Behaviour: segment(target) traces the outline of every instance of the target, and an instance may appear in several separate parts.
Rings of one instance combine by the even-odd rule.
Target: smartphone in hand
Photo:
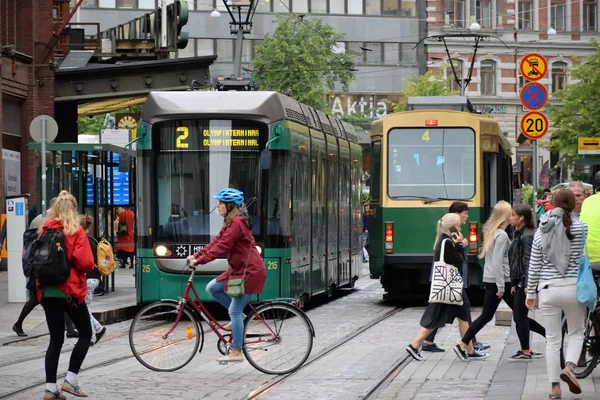
[[[457,241],[460,235],[460,234],[457,228],[453,226],[454,227],[449,228],[450,235]]]

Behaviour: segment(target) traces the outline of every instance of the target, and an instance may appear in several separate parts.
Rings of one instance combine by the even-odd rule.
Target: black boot
[[[21,325],[15,323],[12,328],[13,331],[20,337],[24,337],[28,336],[23,330]]]

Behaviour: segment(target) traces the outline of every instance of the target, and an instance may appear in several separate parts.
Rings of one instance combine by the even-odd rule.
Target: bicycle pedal
[[[222,365],[228,365],[228,362],[224,361],[220,361],[219,364]]]

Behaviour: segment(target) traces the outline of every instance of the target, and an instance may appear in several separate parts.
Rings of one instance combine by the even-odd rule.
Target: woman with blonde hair
[[[512,205],[505,201],[500,201],[494,207],[491,215],[483,228],[483,242],[479,257],[485,259],[483,279],[485,288],[484,303],[481,315],[473,322],[460,342],[453,347],[458,358],[468,362],[467,345],[472,339],[486,324],[492,320],[499,305],[503,299],[512,310],[513,306],[513,298],[511,291],[510,268],[509,264],[508,251],[511,242],[506,231],[512,215]],[[533,320],[529,319],[532,330],[539,325]],[[539,355],[532,351],[532,355]]]
[[[464,301],[462,306],[439,303],[429,303],[420,321],[421,328],[412,342],[406,348],[407,352],[417,361],[423,360],[421,354],[421,347],[426,338],[436,329],[442,328],[447,323],[452,323],[454,318],[458,318],[459,331],[463,336],[467,330],[469,325],[468,321],[470,317],[470,307],[468,301]],[[459,215],[455,213],[447,213],[438,221],[437,228],[437,233],[434,248],[434,260],[439,260],[456,267],[460,272],[464,261],[463,238],[461,231],[461,220]],[[473,359],[485,359],[489,355],[474,350],[471,340],[466,347],[470,357]],[[442,244],[444,247],[444,260],[440,260],[442,251]],[[466,292],[463,287],[463,299],[467,296]]]
[[[48,214],[48,218],[40,229],[41,235],[45,234],[46,229],[62,230],[67,259],[70,266],[69,276],[64,282],[54,286],[45,286],[40,283],[38,273],[37,290],[38,299],[44,310],[50,336],[50,341],[45,357],[46,387],[43,400],[66,399],[66,396],[59,391],[56,383],[59,358],[64,340],[65,313],[71,318],[79,333],[79,338],[72,352],[66,377],[61,390],[79,397],[88,397],[78,384],[77,375],[89,349],[92,333],[89,314],[85,301],[87,291],[86,274],[94,269],[94,261],[91,249],[85,233],[80,224],[76,200],[68,191],[62,190],[58,196],[54,205]]]

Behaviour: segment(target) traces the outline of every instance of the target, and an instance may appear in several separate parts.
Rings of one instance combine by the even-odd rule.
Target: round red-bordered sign
[[[542,84],[538,82],[529,82],[521,88],[520,97],[521,104],[526,108],[533,111],[539,110],[543,108],[547,103],[549,97],[547,88]]]
[[[538,81],[544,78],[547,73],[548,69],[548,64],[546,59],[541,54],[535,53],[528,53],[521,59],[520,66],[520,72],[522,77],[529,81]]]
[[[549,122],[546,116],[538,111],[532,111],[525,114],[522,118],[520,123],[521,131],[525,137],[531,140],[536,140],[540,139],[547,133],[549,126]]]

